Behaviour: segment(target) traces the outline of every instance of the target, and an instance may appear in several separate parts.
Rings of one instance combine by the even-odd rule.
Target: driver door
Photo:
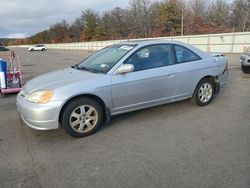
[[[134,64],[134,71],[129,73],[123,74],[116,74],[112,75],[112,84],[111,88],[112,94],[112,101],[113,107],[112,114],[116,114],[139,109],[163,103],[170,101],[174,94],[177,86],[177,80],[175,76],[174,66],[172,66],[174,61],[173,56],[172,46],[168,44],[160,44],[141,48],[129,57],[123,64]]]

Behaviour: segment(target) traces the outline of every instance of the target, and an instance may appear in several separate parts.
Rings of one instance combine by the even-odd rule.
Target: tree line
[[[130,0],[127,8],[116,7],[112,10],[104,12],[100,14],[90,9],[85,10],[81,14],[73,23],[69,24],[64,20],[51,26],[48,30],[43,31],[25,39],[22,39],[9,41],[9,45],[16,44],[56,43],[102,40],[130,39],[135,38],[157,37],[164,36],[189,35],[198,34],[207,34],[225,32],[239,32],[250,31],[250,0],[234,0],[229,3],[225,0],[160,0],[156,1],[144,0]]]

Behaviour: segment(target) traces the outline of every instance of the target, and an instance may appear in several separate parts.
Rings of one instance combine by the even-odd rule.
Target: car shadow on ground
[[[118,115],[111,117],[110,121],[104,124],[99,130],[100,131],[105,131],[105,129],[109,129],[116,126],[120,126],[122,122],[126,121],[126,122],[135,124],[143,122],[147,122],[153,119],[161,119],[164,117],[169,117],[183,110],[183,106],[185,108],[191,107],[195,107],[195,106],[191,101],[190,99],[185,99],[187,100],[172,103],[159,105],[160,106],[151,107],[144,109],[134,111],[123,114]]]
[[[16,98],[17,94],[18,93],[10,93],[8,94],[0,93],[0,97],[4,99],[5,98]]]

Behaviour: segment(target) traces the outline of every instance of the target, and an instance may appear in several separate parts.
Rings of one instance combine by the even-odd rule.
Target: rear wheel
[[[86,97],[81,97],[83,98],[78,98],[69,103],[65,108],[62,115],[62,125],[65,131],[66,132],[73,137],[78,137],[78,138],[87,136],[92,134],[95,133],[100,126],[103,122],[103,111],[101,105],[95,101],[91,99]]]
[[[204,78],[206,79],[202,79],[198,84],[196,88],[193,96],[193,100],[197,105],[202,106],[208,105],[213,100],[215,87],[214,88],[214,84],[210,79]]]

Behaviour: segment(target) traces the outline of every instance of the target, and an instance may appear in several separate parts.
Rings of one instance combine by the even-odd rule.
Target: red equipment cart
[[[9,52],[0,52],[0,58],[1,58],[7,62],[6,81],[6,88],[0,88],[0,93],[3,94],[14,93],[18,93],[22,88],[23,83],[22,82],[22,76],[20,64],[19,57],[20,56],[12,51]]]

